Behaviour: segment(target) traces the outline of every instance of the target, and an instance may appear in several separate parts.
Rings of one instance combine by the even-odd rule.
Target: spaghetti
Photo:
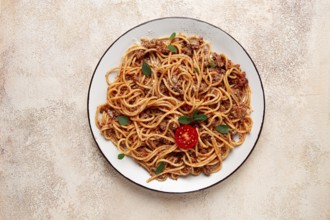
[[[177,179],[183,176],[204,174],[209,175],[221,169],[222,162],[233,148],[242,144],[252,127],[250,99],[251,93],[245,72],[240,69],[240,65],[235,64],[224,55],[213,52],[210,44],[200,37],[172,33],[171,37],[151,39],[141,39],[141,43],[130,46],[122,58],[120,66],[110,69],[106,74],[106,80],[108,85],[106,102],[97,108],[95,118],[97,127],[107,140],[111,140],[122,153],[132,158],[149,172],[150,176],[148,182],[155,179],[162,181],[168,178]],[[192,121],[188,123],[197,130],[198,138],[197,143],[193,147],[186,149],[177,146],[175,138],[175,131],[180,127],[179,118],[183,116],[190,117],[196,113],[204,115],[207,119],[202,121]],[[110,82],[109,74],[118,74],[114,82]],[[120,123],[117,117],[126,117],[126,123]],[[149,71],[144,71],[145,66]]]

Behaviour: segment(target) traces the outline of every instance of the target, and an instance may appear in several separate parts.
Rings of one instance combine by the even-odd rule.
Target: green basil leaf
[[[160,173],[164,170],[165,166],[165,163],[164,162],[160,162],[155,171],[155,174],[159,174]]]
[[[118,154],[117,158],[121,160],[125,157],[125,154],[121,153],[122,154]]]
[[[193,117],[194,120],[195,116],[199,115],[198,114],[198,110],[194,110],[193,113],[192,117]]]
[[[177,52],[176,46],[175,48],[173,45],[168,45],[168,49],[172,52]]]
[[[205,121],[207,118],[207,116],[203,114],[199,114],[194,116],[193,115],[193,119],[200,122],[203,121]]]
[[[216,66],[216,65],[212,59],[209,63],[209,65],[211,68],[215,68]]]
[[[168,39],[173,40],[175,38],[176,34],[176,32],[173,32],[170,36],[170,38]]]
[[[198,67],[197,69],[195,66],[194,71],[195,73],[199,73]]]
[[[178,120],[180,124],[188,124],[192,122],[193,120],[193,119],[186,116],[181,116]]]
[[[124,125],[124,126],[129,124],[129,118],[125,116],[118,116],[117,118],[117,122],[118,121],[120,125]]]
[[[150,77],[151,73],[151,69],[149,65],[145,62],[143,62],[142,67],[142,71],[145,76]]]
[[[228,133],[229,131],[229,127],[225,124],[220,125],[216,126],[216,130],[221,133],[224,134]]]

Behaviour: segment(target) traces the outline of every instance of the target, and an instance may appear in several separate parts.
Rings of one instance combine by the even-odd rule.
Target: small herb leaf
[[[197,67],[195,67],[194,70],[195,73],[199,73],[199,71]]]
[[[216,65],[212,59],[209,63],[209,65],[211,68],[215,68],[216,66]]]
[[[143,62],[142,67],[142,71],[145,76],[150,77],[151,73],[151,69],[149,65],[145,62]]]
[[[229,127],[225,124],[220,125],[216,126],[216,130],[221,133],[224,134],[228,133],[229,131]]]
[[[165,163],[164,162],[160,162],[155,171],[155,174],[159,174],[160,173],[164,170],[165,166]]]
[[[175,48],[173,45],[168,45],[168,49],[172,52],[177,52],[176,46]]]
[[[125,154],[121,153],[122,154],[118,154],[117,158],[120,160],[122,160],[125,156]]]
[[[118,116],[117,118],[117,122],[118,121],[120,125],[124,125],[124,126],[129,124],[129,118],[125,116]]]
[[[176,34],[176,32],[173,32],[170,36],[170,38],[168,39],[173,40],[175,38]]]
[[[196,118],[194,117],[198,115],[198,110],[194,110],[193,113],[193,118]]]
[[[178,120],[180,124],[188,124],[192,122],[194,120],[192,118],[185,116],[181,116]]]
[[[200,114],[193,116],[193,119],[196,121],[200,121],[198,122],[205,121],[207,118],[207,116],[203,114]]]

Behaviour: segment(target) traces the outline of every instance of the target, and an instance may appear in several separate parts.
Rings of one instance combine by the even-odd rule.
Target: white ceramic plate
[[[265,108],[264,92],[261,80],[257,70],[251,58],[242,46],[231,36],[219,28],[206,22],[190,18],[178,17],[169,17],[149,21],[139,25],[131,29],[119,37],[116,41],[111,44],[102,57],[97,65],[91,80],[88,96],[88,114],[91,131],[98,146],[106,158],[110,163],[118,172],[129,180],[141,186],[149,189],[163,192],[178,193],[182,193],[196,191],[210,187],[224,180],[237,170],[249,156],[256,144],[262,128],[264,118]],[[121,57],[129,46],[137,42],[142,37],[154,38],[164,36],[168,36],[173,32],[201,36],[206,40],[210,42],[215,52],[226,54],[233,62],[241,65],[242,70],[246,71],[249,82],[252,92],[251,104],[254,111],[251,115],[253,119],[253,128],[243,144],[231,151],[228,157],[223,163],[222,169],[218,172],[208,176],[202,174],[198,176],[191,176],[174,180],[168,179],[164,182],[154,181],[147,183],[149,175],[145,169],[141,167],[131,159],[126,157],[122,160],[118,160],[117,156],[119,152],[115,146],[110,141],[106,141],[101,134],[95,124],[94,118],[96,109],[98,105],[105,102],[106,98],[107,85],[105,79],[105,73],[112,67],[119,65]]]

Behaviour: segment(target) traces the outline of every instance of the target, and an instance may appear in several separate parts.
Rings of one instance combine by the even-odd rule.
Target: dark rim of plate
[[[216,185],[220,183],[225,180],[236,172],[245,162],[249,157],[253,151],[258,141],[263,127],[265,115],[265,94],[263,85],[260,76],[259,72],[254,62],[248,53],[242,45],[233,37],[228,33],[220,28],[210,23],[195,18],[175,16],[173,17],[164,17],[151,20],[142,23],[128,30],[117,38],[106,50],[100,59],[96,66],[91,79],[88,91],[87,102],[87,111],[90,130],[92,134],[94,140],[99,149],[104,157],[115,170],[122,176],[126,179],[133,183],[146,189],[151,190],[157,192],[173,194],[182,194],[196,192],[204,190]],[[149,188],[134,181],[124,175],[115,168],[107,158],[101,149],[95,137],[92,129],[90,116],[89,105],[90,91],[94,76],[97,69],[100,63],[105,55],[112,46],[122,37],[128,33],[132,30],[144,25],[148,23],[160,20],[165,20],[168,19],[182,19],[191,20],[207,24],[213,27],[218,29],[229,36],[231,38],[242,48],[251,61],[258,75],[263,95],[263,113],[262,120],[260,128],[259,133],[253,147],[247,156],[236,169],[232,171],[229,175],[215,183],[212,184],[206,187],[194,190],[181,192],[170,192],[153,189]]]

